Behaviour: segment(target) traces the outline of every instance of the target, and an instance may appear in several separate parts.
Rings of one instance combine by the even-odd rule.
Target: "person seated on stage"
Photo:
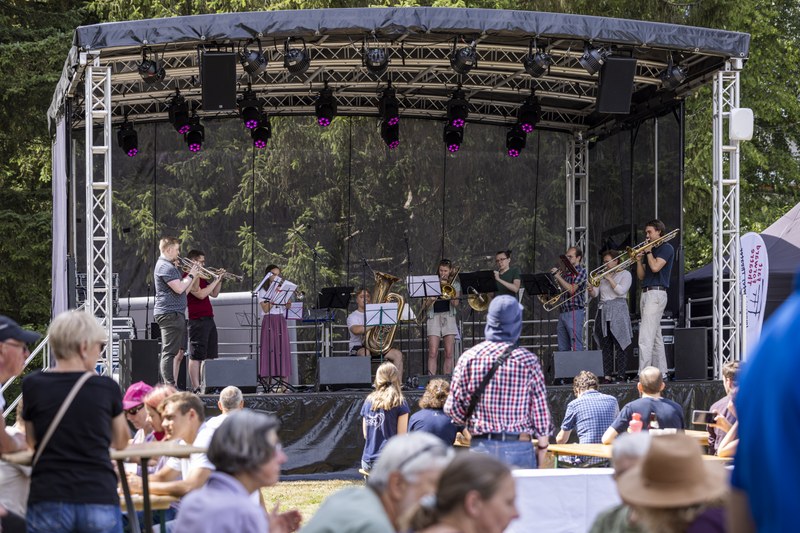
[[[604,434],[602,438],[602,444],[610,444],[621,432],[626,432],[633,413],[640,413],[643,424],[643,430],[675,428],[681,432],[685,427],[683,409],[678,403],[660,396],[665,386],[659,369],[651,366],[643,369],[640,373],[637,388],[641,397],[624,406],[614,421]]]
[[[442,374],[452,374],[454,359],[455,340],[459,332],[456,318],[459,306],[459,300],[461,292],[461,287],[458,280],[453,280],[452,285],[455,291],[455,295],[449,299],[430,297],[427,312],[427,325],[428,363],[428,374],[433,375],[439,374],[437,364],[440,339],[444,342],[444,358]],[[450,260],[442,258],[438,268],[438,275],[442,284],[448,283],[451,273],[452,265]]]
[[[708,450],[710,454],[716,455],[721,442],[726,434],[737,420],[733,410],[728,407],[732,404],[732,392],[739,369],[739,361],[725,363],[722,368],[723,384],[726,395],[711,406],[709,410],[718,414],[718,416],[714,424],[708,424]]]
[[[516,495],[515,482],[507,465],[492,457],[480,454],[460,453],[443,471],[435,494],[422,497],[409,521],[407,530],[422,533],[480,532],[489,533],[504,531],[511,521],[520,516],[515,503]]]
[[[368,328],[365,326],[366,322],[365,307],[370,303],[371,297],[370,293],[364,288],[359,288],[356,295],[357,309],[348,315],[347,324],[350,335],[349,340],[349,348],[351,356],[367,356],[370,352],[365,346],[365,334]],[[401,351],[395,348],[390,348],[384,355],[384,359],[393,363],[398,369],[402,383],[403,369],[403,356]]]
[[[453,445],[458,432],[464,430],[463,426],[458,426],[442,411],[450,389],[448,381],[441,379],[433,379],[428,384],[422,397],[419,401],[420,410],[413,414],[409,420],[408,431],[424,431],[436,435],[449,445]]]
[[[703,460],[700,446],[696,440],[686,434],[671,434],[652,437],[648,451],[642,460],[619,477],[617,485],[622,500],[630,506],[637,522],[649,533],[676,533],[693,532],[722,533],[726,531],[723,500],[729,488],[727,469],[719,463]]]
[[[127,421],[135,428],[136,432],[130,443],[137,444],[154,440],[153,429],[152,425],[148,420],[148,415],[147,411],[144,407],[144,399],[148,393],[152,391],[153,387],[141,381],[129,385],[123,398],[123,407]]]
[[[361,409],[362,423],[362,431],[365,442],[361,460],[362,470],[369,472],[380,455],[382,449],[389,439],[398,434],[403,434],[407,432],[409,414],[410,410],[403,396],[401,388],[398,369],[391,363],[387,362],[380,365],[377,369],[373,392],[366,398]]]
[[[199,397],[189,392],[179,392],[165,398],[159,408],[162,419],[161,423],[168,440],[178,441],[182,444],[191,445],[204,439],[203,433],[207,431],[205,423],[205,409]],[[204,454],[195,452],[187,459],[167,459],[165,466],[149,477],[149,491],[153,494],[162,494],[181,498],[190,492],[197,489],[205,484],[213,468]],[[142,482],[139,476],[128,474],[128,481],[132,492],[142,493]]]
[[[612,463],[615,480],[619,480],[620,476],[637,464],[647,452],[651,437],[649,433],[641,432],[625,434],[614,441],[612,449]],[[632,516],[630,507],[623,502],[599,514],[588,533],[645,533],[641,526],[637,524]]]
[[[567,407],[566,413],[556,440],[557,444],[563,444],[568,441],[572,431],[577,429],[580,444],[597,444],[601,442],[604,431],[612,424],[619,411],[618,402],[615,397],[598,392],[598,377],[590,371],[582,371],[574,377],[573,388],[576,399],[571,401]],[[590,458],[584,464],[599,464],[605,461],[598,458]],[[577,458],[575,462],[583,462]]]
[[[301,533],[394,533],[400,529],[400,518],[411,510],[423,496],[435,493],[440,475],[455,455],[453,449],[434,436],[423,432],[415,432],[394,437],[387,443],[369,475],[365,486],[346,488],[328,497],[308,523],[301,529]]]
[[[276,485],[279,479],[281,465],[287,461],[277,436],[278,422],[274,416],[247,410],[239,410],[226,416],[210,441],[207,454],[215,470],[210,476],[206,485],[186,496],[182,502],[173,530],[199,533],[270,532],[275,533],[296,531],[302,518],[297,510],[279,513],[277,507],[269,513],[250,497],[263,487]]]

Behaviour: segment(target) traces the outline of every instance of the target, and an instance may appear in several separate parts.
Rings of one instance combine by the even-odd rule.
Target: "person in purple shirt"
[[[268,514],[250,495],[263,487],[275,485],[278,481],[281,465],[288,460],[280,445],[277,434],[278,422],[273,416],[248,410],[242,410],[230,414],[213,435],[206,455],[216,468],[204,487],[187,495],[183,500],[172,531],[176,532],[209,533],[283,533],[297,530],[301,521],[301,514],[296,510],[279,513],[277,506]]]

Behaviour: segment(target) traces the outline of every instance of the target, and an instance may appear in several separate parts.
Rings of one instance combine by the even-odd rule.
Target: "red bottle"
[[[643,423],[641,419],[641,413],[632,413],[632,419],[629,424],[628,431],[630,433],[636,433],[641,432],[643,427]]]

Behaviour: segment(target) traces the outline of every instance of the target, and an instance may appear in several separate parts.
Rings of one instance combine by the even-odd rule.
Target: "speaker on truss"
[[[202,101],[203,109],[209,112],[225,110],[233,110],[237,109],[236,94],[236,54],[232,52],[205,52],[202,56],[201,82],[202,88]]]
[[[366,388],[370,387],[372,382],[370,357],[346,356],[341,356],[337,357],[322,357],[318,359],[319,369],[319,382],[320,386],[339,388],[351,387],[352,388]]]
[[[615,114],[629,114],[634,85],[633,84],[637,60],[632,58],[609,56],[601,68],[597,104],[597,108],[600,113]]]

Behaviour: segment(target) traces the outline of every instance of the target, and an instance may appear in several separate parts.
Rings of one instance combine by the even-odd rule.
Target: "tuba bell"
[[[381,272],[374,272],[375,284],[371,297],[371,303],[389,303],[393,302],[398,304],[398,311],[396,324],[392,325],[371,327],[366,331],[364,343],[367,349],[372,353],[376,355],[385,355],[392,347],[393,340],[402,315],[405,303],[404,299],[400,294],[389,291],[390,287],[401,279],[392,275]]]

